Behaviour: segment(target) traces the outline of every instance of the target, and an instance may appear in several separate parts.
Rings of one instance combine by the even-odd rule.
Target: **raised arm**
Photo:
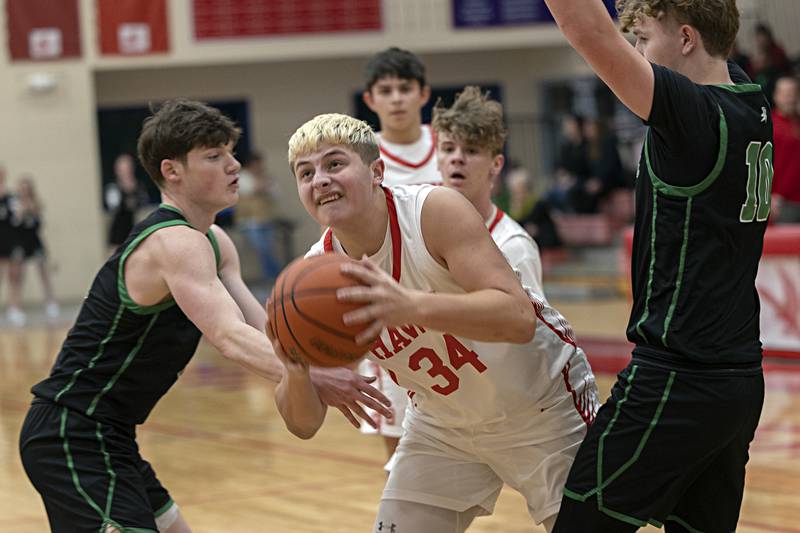
[[[629,109],[644,120],[649,118],[653,100],[655,82],[651,65],[620,33],[603,4],[600,0],[545,0],[560,29],[575,50],[587,61],[594,71]]]

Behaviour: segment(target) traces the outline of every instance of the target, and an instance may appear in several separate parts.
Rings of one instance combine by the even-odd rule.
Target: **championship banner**
[[[101,55],[142,55],[169,51],[166,6],[165,0],[97,0],[98,28]]]
[[[544,0],[452,0],[453,27],[458,28],[492,27],[499,26],[515,26],[542,23],[554,23],[554,20],[547,7]],[[611,15],[616,17],[615,0],[602,0]]]
[[[81,56],[78,0],[60,0],[56,2],[49,0],[6,0],[6,13],[9,53],[12,61],[41,60],[55,60]]]
[[[200,40],[226,38],[259,37],[293,34],[307,34],[339,32],[373,31],[382,29],[381,0],[193,0],[194,26],[195,39]]]

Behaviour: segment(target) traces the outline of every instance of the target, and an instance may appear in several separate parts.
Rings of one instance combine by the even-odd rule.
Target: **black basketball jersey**
[[[636,214],[632,264],[633,307],[626,335],[636,346],[634,352],[672,361],[724,366],[759,363],[762,357],[759,335],[759,298],[754,285],[769,213],[772,178],[772,125],[769,107],[759,86],[751,83],[739,69],[730,69],[735,85],[699,85],[674,71],[654,65],[655,89],[648,130],[637,175],[636,192]]]
[[[127,425],[143,423],[154,406],[173,384],[195,352],[201,333],[172,299],[153,306],[139,306],[131,299],[124,282],[124,264],[128,257],[145,238],[164,227],[189,224],[179,210],[163,205],[135,227],[124,243],[99,271],[83,304],[75,324],[68,334],[49,377],[34,386],[31,391],[38,397],[45,398],[103,422]],[[218,267],[220,262],[219,249],[213,233],[210,229],[207,234],[214,250]]]

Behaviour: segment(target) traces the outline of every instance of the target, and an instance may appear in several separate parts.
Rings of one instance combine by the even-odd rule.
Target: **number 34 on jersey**
[[[460,381],[456,371],[469,364],[479,373],[483,373],[487,368],[475,351],[468,348],[455,337],[449,334],[442,334],[447,354],[441,354],[429,347],[422,347],[414,351],[408,358],[408,368],[414,372],[424,371],[437,381],[430,388],[435,392],[445,396],[451,394],[459,388]],[[398,328],[387,328],[391,348],[379,337],[371,347],[372,354],[378,359],[385,360],[392,358],[399,352],[410,345],[413,340],[421,333],[426,333],[422,327],[409,325]],[[398,381],[393,371],[388,371],[393,380]],[[449,365],[445,362],[444,357],[449,361]]]

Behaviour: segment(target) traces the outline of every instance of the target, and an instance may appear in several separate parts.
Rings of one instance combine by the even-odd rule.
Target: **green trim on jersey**
[[[128,257],[143,240],[157,230],[167,227],[182,225],[192,227],[186,219],[167,221],[150,226],[140,233],[126,248],[119,260],[117,280],[118,293],[121,300],[128,309],[137,314],[146,315],[159,312],[175,305],[175,301],[170,295],[169,299],[161,303],[150,306],[143,306],[138,304],[131,298],[124,281],[124,266]],[[221,264],[221,254],[218,241],[210,227],[206,235],[210,242],[214,253],[216,266],[218,272]],[[174,212],[183,216],[182,212],[174,207],[163,203],[158,207]]]
[[[692,209],[693,198],[691,196],[687,201],[683,229],[683,239],[679,259],[679,264],[677,277],[670,306],[665,318],[661,339],[663,346],[668,347],[667,336],[670,324],[672,320],[677,304],[683,280],[685,268],[685,263],[689,238],[689,231]]]
[[[159,206],[160,210],[162,208],[167,210],[172,211],[180,215],[186,217],[180,209],[176,207],[162,202]]]
[[[66,386],[58,392],[54,398],[54,402],[57,403],[62,395],[70,390],[75,383],[80,374],[85,370],[88,370],[93,368],[97,360],[103,355],[106,345],[115,334],[120,318],[125,308],[124,305],[120,305],[116,313],[111,326],[107,334],[98,345],[98,349],[96,354],[90,361],[86,368],[82,368],[75,371],[72,375],[70,380]]]
[[[135,346],[128,355],[123,363],[114,375],[107,383],[99,393],[95,396],[86,412],[87,416],[91,417],[95,410],[99,401],[114,385],[131,363],[136,354],[138,353],[151,329],[159,317],[159,313],[155,313],[152,317],[145,330],[139,338]]]
[[[172,220],[155,224],[147,228],[138,235],[127,247],[119,259],[117,279],[117,286],[120,299],[126,307],[135,313],[144,315],[157,313],[176,304],[170,295],[167,301],[151,306],[142,306],[133,301],[128,292],[124,279],[124,266],[128,257],[142,241],[156,231],[163,228],[182,225],[192,227],[186,220]],[[172,206],[165,206],[169,210]]]
[[[752,83],[747,84],[712,84],[711,86],[726,90],[733,93],[750,93],[763,91],[760,85]]]
[[[728,142],[728,131],[727,122],[722,108],[718,106],[720,118],[719,125],[720,138],[718,155],[715,165],[708,176],[700,182],[695,185],[689,186],[676,186],[666,183],[659,178],[653,169],[650,156],[649,145],[650,130],[648,130],[645,140],[645,146],[644,150],[647,167],[654,188],[667,195],[681,197],[690,197],[695,196],[703,192],[707,189],[715,182],[722,170],[726,161]]]
[[[659,404],[633,455],[610,476],[604,479],[603,468],[603,456],[604,442],[619,417],[623,404],[627,402],[639,365],[632,365],[632,369],[628,379],[623,397],[616,405],[615,412],[607,427],[600,437],[598,445],[597,458],[597,486],[582,495],[565,488],[564,495],[581,502],[585,502],[588,498],[596,494],[598,510],[607,515],[621,521],[641,527],[645,526],[649,523],[657,523],[652,520],[644,521],[607,508],[603,504],[603,490],[619,477],[638,460],[652,432],[658,424],[665,405],[668,400],[671,389],[677,373],[672,370],[663,392]]]
[[[157,510],[154,513],[155,518],[158,518],[165,513],[174,505],[175,505],[174,501],[170,498],[167,503]]]
[[[106,470],[110,478],[105,511],[106,516],[110,515],[115,487],[116,485],[117,476],[111,464],[109,455],[106,450],[105,443],[102,437],[101,429],[102,425],[98,422],[96,425],[96,434],[99,442],[106,467]]]
[[[684,528],[690,533],[703,533],[702,531],[692,527],[686,522],[679,517],[675,515],[669,515],[666,520],[676,522]]]
[[[68,410],[65,406],[62,410],[60,425],[59,435],[63,442],[63,447],[65,454],[69,471],[74,485],[77,491],[92,508],[97,512],[99,516],[105,520],[107,517],[103,511],[84,490],[81,485],[79,479],[69,447],[69,442],[66,433],[66,423]]]
[[[635,326],[636,330],[643,339],[648,342],[647,337],[642,330],[641,327],[649,316],[649,305],[652,294],[653,281],[654,275],[656,255],[655,251],[656,235],[656,229],[658,200],[657,191],[654,187],[653,192],[653,204],[651,226],[650,244],[651,256],[649,268],[645,306],[644,312]]]

